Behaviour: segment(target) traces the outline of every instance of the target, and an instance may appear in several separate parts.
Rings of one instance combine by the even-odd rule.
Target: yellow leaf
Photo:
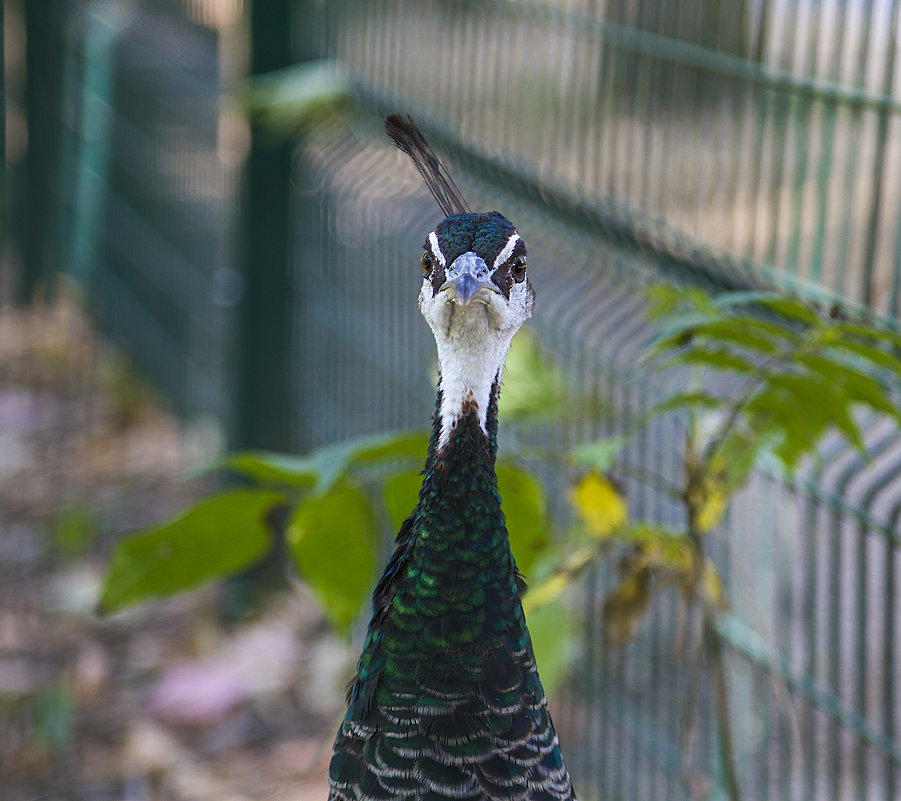
[[[701,582],[701,588],[702,596],[713,606],[721,610],[727,607],[725,592],[720,575],[715,565],[711,561],[706,560],[702,569]]]
[[[729,497],[721,483],[712,481],[706,481],[700,496],[695,518],[698,529],[702,532],[711,531],[721,520],[729,503]]]
[[[578,482],[570,493],[570,499],[590,536],[600,539],[607,538],[617,529],[624,525],[627,519],[627,506],[625,501],[613,485],[598,472],[590,472]]]
[[[524,610],[528,613],[558,598],[570,583],[569,575],[562,573],[554,573],[530,589],[523,600]]]
[[[630,639],[637,623],[646,612],[649,606],[651,597],[649,588],[650,572],[646,569],[641,569],[623,579],[619,585],[605,600],[602,613],[605,639],[612,646],[622,645]]]
[[[567,573],[574,574],[580,571],[592,561],[598,557],[598,551],[596,546],[587,546],[576,550],[567,556],[563,565],[564,569]]]

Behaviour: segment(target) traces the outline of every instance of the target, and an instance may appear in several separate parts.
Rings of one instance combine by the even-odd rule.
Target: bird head
[[[419,297],[419,307],[440,345],[442,340],[454,340],[458,346],[468,345],[489,352],[501,346],[505,353],[511,337],[531,314],[535,294],[528,279],[525,243],[511,222],[497,211],[485,213],[462,212],[449,216],[427,236],[421,258],[423,281]]]
[[[409,115],[391,114],[386,120],[386,132],[399,148],[411,158],[446,217],[426,238],[421,263],[423,280],[419,296],[419,307],[435,337],[439,360],[441,447],[447,442],[454,425],[468,411],[474,411],[485,433],[487,410],[496,397],[506,354],[514,334],[531,314],[535,296],[526,273],[526,247],[514,225],[498,211],[483,213],[473,212]]]

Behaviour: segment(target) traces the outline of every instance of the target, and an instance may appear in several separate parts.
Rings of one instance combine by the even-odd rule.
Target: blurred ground
[[[301,801],[326,798],[325,768],[353,658],[349,646],[333,637],[304,588],[277,597],[254,620],[226,627],[219,619],[219,588],[210,588],[165,602],[150,604],[99,621],[92,613],[108,556],[121,533],[168,516],[203,491],[205,479],[184,478],[215,454],[219,443],[210,426],[179,424],[109,345],[99,340],[70,298],[48,308],[0,311],[0,801],[71,799],[146,801]]]

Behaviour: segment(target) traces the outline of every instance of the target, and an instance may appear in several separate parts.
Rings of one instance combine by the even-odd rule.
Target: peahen
[[[396,549],[374,591],[372,618],[348,697],[348,709],[337,736],[329,769],[330,801],[481,799],[555,801],[573,798],[572,783],[563,762],[536,665],[520,599],[524,586],[511,552],[495,474],[497,407],[502,368],[512,337],[532,312],[534,293],[527,276],[525,244],[510,221],[496,211],[473,214],[410,116],[393,115],[386,118],[387,135],[414,161],[446,217],[427,237],[421,259],[423,279],[418,306],[435,335],[439,365],[437,403],[418,505],[399,530]]]

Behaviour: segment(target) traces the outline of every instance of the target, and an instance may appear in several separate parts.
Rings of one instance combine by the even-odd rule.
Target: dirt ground
[[[168,517],[204,490],[206,480],[195,475],[216,454],[220,440],[208,425],[179,423],[119,355],[96,335],[72,301],[63,299],[51,307],[27,310],[0,309],[0,801],[302,801],[326,798],[325,772],[331,740],[343,709],[343,689],[353,665],[353,648],[333,635],[302,586],[276,596],[259,613],[241,623],[223,624],[220,586],[98,619],[93,613],[109,554],[122,533]]]

